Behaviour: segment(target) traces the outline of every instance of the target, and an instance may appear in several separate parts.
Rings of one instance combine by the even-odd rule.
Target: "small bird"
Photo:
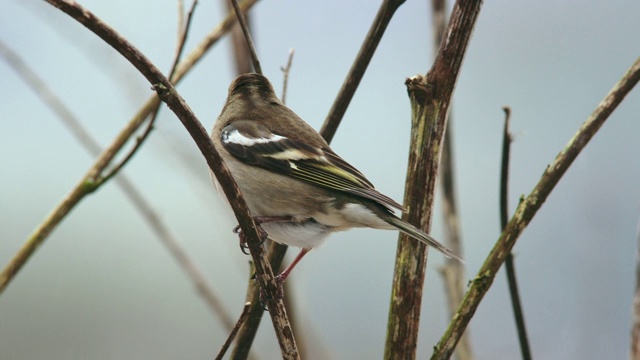
[[[257,73],[239,75],[230,85],[226,102],[212,130],[211,138],[215,147],[230,170],[254,218],[271,239],[279,243],[302,248],[296,259],[276,278],[282,283],[307,252],[323,243],[330,233],[356,228],[397,229],[443,253],[446,257],[463,260],[432,237],[394,215],[393,209],[404,210],[400,204],[376,190],[370,181],[359,171],[335,153],[321,135],[279,100],[267,78]],[[221,194],[216,178],[212,173],[213,181]]]

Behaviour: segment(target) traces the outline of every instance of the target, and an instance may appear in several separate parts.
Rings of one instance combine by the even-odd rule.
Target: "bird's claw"
[[[245,255],[249,255],[248,249],[261,246],[266,240],[268,236],[266,232],[259,224],[256,228],[259,234],[260,238],[260,242],[256,245],[251,245],[247,244],[246,238],[240,226],[241,225],[236,226],[232,231],[239,236],[239,245],[241,250]]]

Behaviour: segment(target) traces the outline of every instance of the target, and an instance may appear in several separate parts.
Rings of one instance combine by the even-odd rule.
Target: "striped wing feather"
[[[268,142],[269,138],[251,140],[249,137],[242,143],[225,140],[225,134],[236,131],[245,136],[239,129],[229,125],[223,131],[223,145],[227,151],[244,163],[262,168],[285,175],[322,187],[358,196],[375,201],[388,208],[395,208],[403,210],[402,206],[392,199],[377,191],[362,173],[341,158],[329,148],[317,148],[298,140],[278,136],[276,140]]]

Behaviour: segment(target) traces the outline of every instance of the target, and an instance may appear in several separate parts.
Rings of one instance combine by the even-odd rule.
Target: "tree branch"
[[[442,206],[445,234],[444,241],[446,246],[459,256],[464,257],[462,246],[459,213],[458,215],[455,187],[454,157],[453,146],[453,118],[450,110],[444,137],[440,170],[440,184],[442,192]],[[447,258],[440,272],[442,274],[448,309],[450,317],[454,316],[456,310],[464,295],[466,287],[466,277],[464,264],[454,259]],[[447,25],[447,18],[446,13],[447,5],[445,0],[431,0],[433,44],[433,53],[436,54],[441,44]],[[468,331],[461,339],[456,349],[456,356],[458,360],[474,360]]]
[[[434,194],[441,148],[446,125],[450,101],[466,49],[482,3],[481,1],[468,1],[458,0],[455,5],[451,18],[434,63],[426,76],[417,75],[406,81],[411,103],[412,117],[411,144],[404,203],[407,211],[402,218],[429,233],[434,200]],[[427,258],[427,247],[401,233],[398,242],[385,349],[385,359],[414,359],[416,354],[422,295]]]
[[[531,355],[522,308],[513,258],[511,251],[507,256],[505,266],[509,289],[516,325],[520,347],[523,360],[531,360]],[[508,222],[508,185],[509,173],[510,149],[512,138],[509,129],[511,109],[505,106],[503,109],[505,113],[505,122],[503,134],[502,158],[500,192],[500,207],[501,229],[504,230]]]
[[[151,113],[145,129],[140,136],[135,139],[135,143],[133,147],[123,158],[118,164],[111,169],[111,171],[102,177],[99,182],[103,183],[108,181],[117,174],[129,161],[142,145],[151,133],[154,128],[155,122],[159,114],[160,106],[160,102],[158,102],[158,106]],[[168,79],[171,79],[175,74],[180,59],[183,53],[189,31],[192,21],[194,11],[198,1],[194,0],[187,16],[186,23],[183,18],[183,11],[179,11],[179,36],[177,42],[176,52],[170,68]],[[182,1],[177,2],[182,5]],[[180,10],[183,7],[179,6]]]
[[[394,13],[406,0],[384,0],[379,9],[370,29],[342,86],[324,122],[320,131],[326,141],[330,143],[348,107],[376,49]]]
[[[431,359],[448,359],[482,299],[491,286],[497,272],[522,232],[540,208],[555,186],[578,155],[609,116],[640,79],[640,58],[638,58],[624,76],[613,88],[588,118],[564,149],[560,152],[552,163],[545,169],[544,174],[528,196],[521,201],[518,207],[473,281],[449,326],[436,348]]]
[[[248,25],[245,19],[244,15],[239,6],[237,0],[230,0],[233,7],[235,11],[240,26],[244,35],[251,58],[255,72],[262,75],[262,71],[260,63],[252,38]]]
[[[135,208],[174,258],[187,274],[214,314],[218,316],[225,328],[231,329],[233,323],[222,303],[211,287],[207,283],[201,271],[189,257],[169,228],[156,213],[151,205],[134,184],[124,173],[114,179],[114,180]],[[0,41],[0,53],[10,64],[18,74],[28,85],[57,116],[71,131],[76,138],[91,155],[98,156],[102,150],[100,146],[68,108],[35,72],[29,68],[21,58]]]
[[[218,354],[215,359],[218,360],[222,360],[226,352],[233,341],[237,333],[241,326],[249,315],[249,311],[251,307],[251,303],[247,302],[244,306],[240,316],[234,327],[232,329],[227,339],[220,349]]]
[[[56,206],[28,237],[26,241],[2,271],[0,275],[0,296],[11,281],[37,249],[71,210],[87,195],[94,191],[104,182],[100,182],[102,172],[107,168],[113,159],[142,124],[147,117],[158,107],[161,99],[154,95],[147,100],[133,117],[125,126],[114,140],[100,155],[87,173],[65,198]],[[202,57],[231,27],[236,21],[235,14],[229,14],[224,21],[211,31],[203,40],[178,66],[172,82],[177,83],[185,76]],[[258,0],[245,0],[242,5],[245,12]]]
[[[252,256],[256,266],[256,277],[268,299],[277,299],[278,289],[273,272],[265,257],[265,252],[263,248],[253,220],[239,190],[228,169],[215,149],[207,133],[186,103],[166,77],[140,52],[97,17],[74,1],[56,0],[46,0],[51,4],[66,13],[92,31],[124,56],[152,84],[158,95],[178,117],[194,140],[218,180],[234,211],[251,251]],[[282,352],[283,358],[288,359],[299,359],[282,300],[274,300],[269,303],[270,314]]]
[[[233,51],[233,61],[235,65],[236,74],[250,73],[252,69],[251,55],[242,29],[238,23],[236,23],[231,30],[231,44]],[[228,11],[235,13],[231,0],[222,0]],[[248,13],[245,13],[245,18],[250,30],[251,28],[251,21]]]

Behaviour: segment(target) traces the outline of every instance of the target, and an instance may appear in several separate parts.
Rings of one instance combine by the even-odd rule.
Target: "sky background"
[[[640,4],[636,1],[600,1],[526,2],[495,0],[484,3],[460,75],[453,104],[456,183],[468,277],[472,278],[499,236],[498,181],[504,104],[512,108],[513,145],[509,204],[512,212],[521,196],[531,190],[546,167],[640,54]],[[228,335],[216,317],[211,314],[191,283],[113,181],[81,202],[41,247],[0,297],[0,359],[211,359]],[[515,245],[516,263],[533,356],[540,359],[625,358],[628,353],[640,213],[640,91],[634,89],[576,160]],[[152,91],[144,78],[116,52],[71,18],[42,1],[0,0],[0,40],[19,54],[65,103],[102,145],[108,145]],[[367,359],[382,357],[397,233],[390,231],[356,230],[333,235],[326,245],[308,255],[289,279],[303,332],[316,358]],[[239,251],[233,229],[235,220],[209,182],[206,164],[176,117],[165,108],[150,139],[124,170],[185,247],[235,319],[244,303],[249,258]],[[94,161],[66,128],[4,61],[0,61],[0,266],[4,267],[38,224],[79,181]],[[400,201],[403,197],[411,114],[404,79],[427,71],[432,61],[430,15],[427,1],[407,1],[395,14],[331,146],[334,150],[368,176],[380,191]],[[319,130],[378,8],[379,2],[351,1],[261,1],[252,11],[255,39],[263,69],[280,94],[283,67],[290,47],[296,50],[289,82],[287,105]],[[91,1],[80,2],[127,38],[163,70],[170,66],[176,42],[176,5],[174,1]],[[478,359],[514,359],[520,355],[502,270],[470,323],[471,343]],[[233,72],[228,38],[223,39],[177,88],[208,130],[221,110]],[[417,357],[426,359],[449,322],[439,272],[444,256],[431,251],[427,273]],[[187,46],[187,53],[223,18],[225,8],[220,1],[203,0],[198,5]],[[270,322],[266,316],[254,348],[265,360],[280,356]],[[432,234],[442,239],[442,216],[436,212]]]

